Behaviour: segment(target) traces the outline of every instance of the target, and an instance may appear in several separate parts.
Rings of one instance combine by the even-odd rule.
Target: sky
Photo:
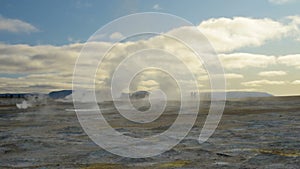
[[[188,1],[174,0],[154,1],[130,0],[90,1],[68,0],[64,1],[54,0],[35,1],[31,0],[20,1],[14,0],[0,0],[0,93],[33,92],[41,92],[46,93],[53,90],[72,89],[72,78],[75,62],[85,42],[100,28],[112,21],[125,15],[141,12],[159,12],[172,14],[184,18],[196,26],[210,42],[216,51],[223,65],[227,82],[227,91],[257,91],[266,92],[276,95],[300,95],[300,79],[299,75],[300,65],[300,0],[254,0],[250,1],[232,0],[222,1],[218,0],[204,1],[192,0]],[[156,74],[151,78],[139,79],[136,89],[151,89],[159,86],[159,79],[165,79],[164,75],[160,77]],[[127,50],[128,46],[133,46],[140,48],[140,42],[125,43],[119,47],[119,51]],[[154,43],[166,45],[164,39],[154,38],[143,43],[150,46]],[[111,72],[103,72],[99,76],[99,85],[103,84]],[[119,38],[123,35],[116,31],[114,34],[108,35],[108,38]],[[113,69],[115,60],[109,60],[107,66]],[[205,86],[201,80],[205,79],[200,74],[196,78]],[[184,50],[180,55],[185,56],[190,54]],[[195,73],[201,72],[200,68],[195,67]],[[176,51],[175,44],[172,44],[171,50]]]

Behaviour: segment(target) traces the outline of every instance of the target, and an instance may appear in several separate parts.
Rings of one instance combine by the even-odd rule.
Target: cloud
[[[294,31],[292,32],[291,33],[292,36],[294,36],[294,38],[296,41],[300,41],[300,16],[296,15],[292,16],[289,16],[285,18],[287,20],[291,22],[290,24],[294,26]]]
[[[300,16],[296,15],[292,15],[294,16],[287,16],[286,19],[288,19],[293,23],[291,24],[298,25],[300,24]]]
[[[21,44],[14,45],[4,44],[0,44],[0,74],[18,74],[21,72],[29,76],[17,78],[0,78],[0,85],[1,91],[46,91],[57,89],[71,88],[72,75],[76,59],[85,43],[74,43],[67,45],[60,46],[46,45],[39,45],[33,46]],[[159,51],[140,54],[140,59],[133,59],[135,66],[142,66],[147,63],[157,63],[170,69],[177,72],[181,78],[180,81],[187,86],[192,84],[189,78],[186,78],[186,72],[182,63],[186,64],[190,70],[194,73],[199,85],[198,87],[204,90],[208,88],[209,84],[208,76],[203,65],[198,60],[195,54],[183,44],[165,36],[155,36],[148,39],[118,43],[115,46],[99,66],[100,70],[97,72],[96,83],[101,90],[110,90],[109,86],[112,75],[120,62],[135,52],[147,49],[156,49]],[[220,33],[223,36],[214,36],[217,38],[212,42],[214,46],[218,46],[218,50],[222,51],[230,51],[250,45],[260,45],[271,39],[281,38],[297,28],[268,19],[259,19],[243,18],[241,19],[233,18],[234,19],[222,18],[208,21],[207,29],[216,29],[216,33]],[[281,56],[276,56],[260,54],[231,52],[218,55],[226,71],[231,72],[224,75],[229,80],[233,79],[234,86],[230,89],[250,89],[265,85],[277,85],[288,83],[284,80],[280,81],[258,80],[250,81],[246,74],[248,68],[268,68],[271,66],[281,66],[285,65],[300,68],[300,54]],[[151,71],[141,75],[134,85],[136,90],[144,89],[149,90],[160,88],[172,91],[170,86],[176,86],[170,77],[156,71]],[[89,43],[90,48],[89,53],[93,56],[90,60],[86,60],[87,67],[109,48],[110,42],[93,41]],[[170,32],[177,33],[183,36],[193,37],[193,33],[187,28],[179,28]],[[120,32],[116,32],[110,35],[103,37],[103,35],[97,36],[101,39],[117,39],[124,38]],[[258,73],[259,75],[268,77],[275,74],[279,75],[281,71],[266,71]],[[257,24],[259,28],[252,33],[247,24]],[[295,25],[299,23],[296,16],[288,19]],[[227,45],[219,46],[218,43],[227,42],[224,38],[234,39],[228,41]],[[244,78],[242,86],[238,81]],[[82,81],[86,81],[86,77],[81,77]],[[278,27],[275,32],[272,26]],[[265,32],[270,35],[260,35]],[[160,53],[159,50],[166,51],[165,53]],[[279,31],[279,35],[272,35]],[[222,20],[221,24],[215,24]],[[227,23],[222,22],[228,22],[227,28],[225,28]],[[175,55],[179,59],[174,59]],[[144,59],[150,62],[142,61]],[[264,25],[268,23],[272,25]],[[249,44],[246,40],[250,40]],[[170,53],[173,57],[169,57]]]
[[[240,74],[232,73],[229,73],[225,74],[226,79],[240,79],[244,78],[244,76]]]
[[[115,32],[111,34],[109,38],[112,40],[120,40],[124,38],[124,36],[119,32]]]
[[[229,54],[219,54],[219,57],[223,65],[226,69],[240,69],[253,67],[264,68],[273,65],[283,65],[295,67],[300,69],[300,54],[286,55],[280,56],[266,55],[247,53],[231,53]],[[286,72],[280,71],[269,71],[265,72],[262,72],[258,75],[263,76],[281,76],[286,74]]]
[[[43,93],[48,92],[52,90],[71,89],[72,87],[72,74],[58,73],[47,73],[45,74],[32,74],[27,76],[16,78],[8,78],[0,77],[0,83],[1,81],[0,88],[1,88],[0,92],[39,92]]]
[[[70,88],[72,75],[77,57],[79,56],[81,49],[85,44],[83,43],[76,43],[62,46],[44,45],[39,45],[33,46],[21,44],[14,45],[6,44],[0,44],[0,73],[8,74],[18,74],[21,72],[30,75],[20,78],[1,78],[0,83],[7,85],[1,88],[1,92],[16,91],[26,91],[30,90],[37,91],[48,91],[56,89]],[[199,76],[203,72],[202,67],[200,62],[195,61],[195,54],[182,46],[185,46],[177,41],[164,43],[167,40],[162,37],[155,37],[150,39],[133,42],[116,43],[116,45],[103,61],[101,64],[101,70],[97,72],[96,82],[99,88],[105,90],[109,90],[110,80],[114,71],[120,62],[132,53],[136,52],[138,50],[148,49],[154,47],[163,50],[167,46],[171,47],[167,50],[181,58],[182,60],[174,59],[174,56],[164,53],[157,53],[157,55],[153,56],[152,52],[142,54],[141,56],[150,62],[162,64],[167,67],[176,72],[180,75],[184,81],[186,76],[182,62],[184,62],[191,66],[193,72]],[[152,76],[148,75],[148,79],[142,79],[137,85],[137,90],[144,89],[152,89],[157,88],[158,85],[154,83],[155,81],[160,82],[165,82],[159,85],[160,88],[170,89],[170,86],[176,86],[172,80],[166,81],[166,75],[161,75],[161,72],[153,72]],[[85,62],[87,69],[91,63],[95,63],[94,56],[97,58],[106,51],[111,44],[108,42],[89,42],[90,49],[88,52],[93,56],[90,61],[88,58]],[[147,62],[142,60],[136,59],[134,65],[141,66]],[[85,77],[81,77],[82,81],[86,81]],[[68,79],[62,75],[69,75]]]
[[[268,2],[279,5],[282,4],[284,4],[289,3],[295,1],[293,0],[268,0]]]
[[[284,85],[288,82],[284,81],[278,81],[262,80],[258,80],[254,81],[250,81],[241,83],[243,85],[247,87],[258,87],[266,85]]]
[[[160,88],[159,87],[159,83],[153,80],[147,80],[145,81],[140,81],[137,85],[137,90],[144,90],[148,91],[151,90],[149,91],[156,89]]]
[[[280,39],[296,32],[299,32],[298,25],[295,21],[296,18],[300,18],[297,15],[292,18],[287,18],[292,21],[286,24],[268,18],[258,19],[244,17],[224,18],[214,18],[201,22],[198,27],[201,32],[207,37],[214,47],[218,52],[228,52],[233,51],[240,48],[247,47],[255,47],[264,45],[267,41],[272,40]]]
[[[300,80],[295,80],[290,84],[296,85],[300,85]]]
[[[261,72],[260,71],[259,76],[267,77],[282,76],[286,75],[288,74],[284,71],[262,71],[264,72]]]
[[[276,57],[274,56],[261,55],[257,54],[245,53],[234,53],[230,54],[220,54],[219,56],[221,60],[224,67],[228,69],[240,69],[250,67],[266,67],[268,66],[276,63]]]
[[[72,75],[76,59],[79,55],[84,43],[77,43],[62,46],[42,45],[32,46],[19,44],[19,45],[0,44],[0,73],[13,74],[17,74],[21,72],[29,75],[24,77],[16,78],[1,78],[0,81],[2,85],[1,89],[5,91],[26,91],[30,90],[39,91],[49,91],[55,89],[71,88]],[[168,52],[178,56],[179,60],[174,59],[166,54],[157,52],[141,53],[140,58],[146,59],[146,61],[159,63],[168,67],[179,74],[183,83],[187,85],[191,84],[190,79],[185,79],[186,74],[185,70],[180,62],[187,64],[198,80],[199,87],[206,89],[209,80],[204,67],[195,58],[193,52],[184,48],[180,43],[166,40],[162,37],[154,37],[150,39],[134,42],[118,43],[113,50],[101,64],[100,69],[97,74],[96,81],[98,87],[108,90],[107,86],[110,85],[110,78],[120,62],[129,55],[137,50],[155,48],[164,50],[167,47]],[[293,64],[298,65],[295,60],[290,61],[290,55],[277,57],[273,56],[244,53],[234,53],[230,54],[219,54],[221,61],[226,70],[244,69],[254,67],[263,68],[277,64],[280,60],[280,64]],[[168,77],[157,71],[149,71],[142,74],[140,79],[136,83],[136,90],[145,89],[154,89],[160,87],[168,89],[170,85],[174,85],[172,81],[162,84]],[[96,57],[104,53],[111,44],[104,42],[90,42],[91,49],[89,52]],[[252,87],[264,84],[279,84],[273,81],[254,81],[242,83],[243,85]],[[247,77],[240,73],[228,73],[224,75],[228,79],[247,79]],[[142,66],[145,62],[138,59],[134,59],[134,65]],[[88,68],[90,62],[91,63],[96,61],[87,59],[86,64]],[[84,82],[86,77],[81,77]]]
[[[75,44],[63,46],[41,45],[36,46],[22,45],[24,44],[14,45],[0,44],[0,73],[20,73],[18,72],[27,73],[33,73],[37,72],[41,73],[52,72],[62,72],[68,70],[74,66],[76,57],[78,56],[81,48],[84,44]]]
[[[162,10],[161,6],[159,4],[155,4],[152,8],[155,10]]]
[[[7,18],[0,16],[0,31],[6,31],[14,33],[28,33],[40,31],[37,28],[29,23],[26,22],[18,19],[13,19]]]
[[[282,56],[278,57],[278,63],[283,64],[287,66],[293,66],[300,69],[300,54],[292,54],[294,55],[290,55]]]

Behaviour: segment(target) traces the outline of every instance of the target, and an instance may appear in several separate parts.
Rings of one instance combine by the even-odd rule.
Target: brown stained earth
[[[0,106],[0,168],[77,168],[96,169],[135,168],[247,168],[268,168],[273,169],[280,168],[299,168],[300,164],[300,97],[271,97],[265,98],[235,100],[227,101],[226,108],[220,123],[214,134],[206,143],[199,144],[197,140],[205,119],[209,105],[207,102],[203,102],[195,125],[185,139],[172,149],[160,155],[148,158],[135,159],[122,157],[112,154],[101,148],[91,141],[81,128],[74,111],[66,111],[66,109],[74,109],[71,103],[48,102],[48,105],[23,110],[19,110],[12,105]],[[169,104],[163,116],[151,123],[142,125],[130,122],[119,115],[111,103],[100,104],[100,108],[104,107],[104,115],[108,122],[118,131],[133,137],[144,137],[160,133],[168,129],[176,118],[179,106],[177,101]]]

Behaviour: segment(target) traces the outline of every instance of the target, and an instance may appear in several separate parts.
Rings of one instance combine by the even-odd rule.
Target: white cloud
[[[300,54],[292,54],[294,55],[290,55],[282,56],[278,57],[277,61],[279,62],[277,63],[283,64],[289,66],[295,66],[295,67],[300,69]]]
[[[226,79],[240,79],[244,78],[244,76],[240,74],[232,73],[229,73],[225,74]]]
[[[300,85],[300,80],[295,80],[290,84],[296,85]]]
[[[0,81],[1,83],[0,88],[1,88],[0,92],[48,92],[52,90],[69,89],[73,88],[72,87],[72,74],[58,73],[48,73],[44,74],[32,74],[27,76],[16,78],[8,78],[0,77]]]
[[[288,82],[282,81],[278,81],[262,80],[257,80],[255,81],[251,81],[240,83],[243,85],[247,87],[258,87],[266,85],[283,85],[287,83]]]
[[[146,90],[146,91],[157,89],[159,88],[159,83],[153,80],[148,80],[144,81],[140,81],[137,85],[137,90]]]
[[[271,3],[276,4],[281,5],[279,4],[284,4],[289,3],[295,1],[293,0],[267,0]]]
[[[18,74],[21,72],[30,75],[22,78],[16,78],[0,79],[0,83],[7,85],[1,88],[2,92],[13,91],[25,91],[29,90],[38,91],[48,91],[52,89],[57,89],[70,88],[72,74],[76,60],[80,53],[81,48],[86,44],[80,43],[61,46],[43,45],[32,46],[19,44],[19,45],[0,44],[0,73],[14,74]],[[107,89],[112,74],[118,65],[124,58],[138,50],[153,48],[161,49],[165,49],[166,45],[170,47],[168,51],[177,55],[186,63],[191,66],[192,70],[196,75],[203,72],[201,64],[199,61],[193,59],[194,55],[191,51],[182,47],[184,45],[177,42],[168,41],[162,37],[156,37],[148,40],[144,40],[135,42],[118,43],[108,55],[101,64],[101,70],[97,73],[96,83],[100,85],[99,88]],[[175,71],[185,80],[186,75],[180,60],[176,60],[172,54],[168,57],[163,54],[159,53],[154,56],[154,59],[152,52],[141,55],[146,59],[161,64]],[[153,83],[155,79],[157,82],[166,81],[166,75],[161,75],[161,72],[156,72],[151,76],[147,76],[148,79],[141,79],[137,89],[152,89],[157,88],[157,84]],[[89,44],[93,47],[88,51],[93,56],[98,57],[106,51],[110,43],[100,42],[90,42]],[[173,82],[159,84],[159,86],[168,89]],[[136,59],[134,65],[143,65],[146,61],[140,61]],[[88,67],[90,63],[94,63],[96,61],[86,59],[86,66]],[[42,76],[38,74],[47,74],[47,76]],[[61,76],[68,74],[68,78]],[[38,75],[40,78],[34,78]]]
[[[232,18],[215,18],[203,21],[198,27],[203,34],[207,37],[214,47],[218,52],[229,52],[244,47],[252,46],[256,47],[264,44],[270,40],[279,39],[295,32],[295,31],[299,31],[296,23],[292,21],[291,23],[286,24],[267,18],[262,19],[258,19],[243,17],[236,17]]]
[[[15,90],[28,90],[19,86],[29,86],[34,90],[38,88],[41,90],[61,89],[70,87],[71,79],[76,59],[79,56],[81,48],[85,45],[82,43],[77,43],[63,46],[39,45],[37,46],[0,44],[0,73],[17,74],[21,72],[30,75],[21,78],[6,80],[2,78],[0,80],[2,84],[6,84],[6,87],[2,87],[2,90],[12,91]],[[189,66],[201,85],[206,89],[206,81],[208,81],[208,77],[203,66],[193,57],[193,52],[183,48],[179,43],[168,41],[161,37],[157,37],[147,40],[133,42],[121,43],[117,44],[112,53],[108,54],[106,59],[103,61],[101,69],[98,73],[96,81],[99,85],[107,86],[112,73],[116,67],[126,56],[135,51],[150,48],[166,49],[168,46],[168,51],[179,57],[183,62]],[[280,64],[294,64],[298,65],[295,60],[290,61],[290,57],[282,56],[278,59],[274,56],[261,55],[245,53],[235,53],[231,54],[221,54],[220,57],[224,67],[229,70],[240,69],[251,67],[255,67],[264,68],[275,64],[280,61]],[[190,84],[189,79],[185,81],[184,78],[186,75],[184,70],[177,60],[172,57],[168,57],[159,53],[153,56],[151,52],[142,54],[145,59],[153,59],[154,62],[159,60],[163,66],[163,64],[177,71],[183,79],[185,84]],[[166,75],[159,75],[161,72],[148,72],[147,76],[143,76],[138,84],[138,89],[152,89],[157,88],[157,84],[166,79]],[[91,54],[96,53],[98,57],[101,52],[105,52],[110,43],[98,42],[92,42]],[[278,82],[270,81],[253,81],[243,83],[243,85],[252,87],[264,84],[278,84]],[[224,74],[227,79],[247,79],[247,77],[237,72]],[[140,65],[144,63],[136,59],[134,64]],[[88,63],[93,62],[93,59],[86,62]],[[96,50],[92,51],[94,47]]]
[[[296,26],[300,24],[300,16],[296,15],[292,15],[294,16],[287,16],[286,19],[289,19],[292,23],[293,24]]]
[[[161,10],[162,9],[160,5],[159,4],[155,4],[152,8],[156,10]]]
[[[30,75],[22,78],[0,78],[0,82],[1,90],[8,91],[21,90],[25,91],[35,89],[45,90],[69,88],[71,85],[71,78],[75,62],[84,43],[75,43],[68,45],[61,46],[43,45],[32,46],[26,45],[16,45],[0,44],[0,73],[8,73],[17,74],[21,72]],[[217,45],[219,50],[231,51],[249,45],[260,45],[271,39],[280,38],[292,30],[296,29],[269,19],[253,19],[249,18],[231,19],[222,18],[215,20],[222,21],[222,24],[218,24],[212,20],[207,22],[211,22],[206,29],[210,28],[212,33],[215,28],[217,33],[221,33],[222,36],[216,36],[216,40],[212,41],[215,46]],[[106,89],[112,74],[117,65],[127,56],[137,51],[152,48],[165,51],[178,57],[178,59],[188,65],[203,89],[207,86],[204,81],[208,81],[208,77],[203,66],[196,58],[195,54],[180,43],[164,36],[157,36],[146,40],[134,41],[116,44],[113,52],[108,54],[107,57],[101,65],[102,70],[98,72],[96,83],[102,86]],[[242,90],[246,85],[248,89],[254,87],[271,84],[276,84],[278,85],[288,83],[285,81],[275,81],[263,80],[249,81],[248,77],[240,70],[246,68],[267,68],[276,64],[300,67],[300,55],[275,56],[258,54],[244,53],[231,53],[229,54],[220,54],[219,57],[224,67],[232,73],[225,74],[227,79],[245,79],[241,87],[240,84],[230,87]],[[187,85],[191,84],[190,79],[184,79],[186,75],[182,65],[181,65],[174,59],[160,53],[154,54],[150,52],[142,55],[143,58],[155,62],[159,61],[162,65],[166,66],[180,74],[182,82]],[[156,72],[148,72],[147,76],[140,79],[137,83],[137,89],[153,89],[158,87],[170,88],[171,82],[160,84],[160,82],[165,80],[166,76]],[[100,55],[107,50],[110,43],[102,42],[93,42],[90,53]],[[188,32],[189,28],[183,28],[172,31],[181,31],[182,36],[194,37],[192,33]],[[110,35],[111,39],[118,40],[124,36],[119,32],[116,32]],[[252,28],[248,28],[248,24],[252,25],[263,23],[253,32]],[[270,76],[273,72],[260,72],[261,76]],[[136,59],[134,64],[142,66],[143,62],[138,59]],[[298,20],[290,18],[295,26]],[[228,30],[220,27],[225,27],[228,21]],[[268,35],[260,35],[266,32],[272,32]],[[87,65],[95,61],[88,60]],[[278,30],[272,27],[278,25]],[[228,45],[223,45],[217,43],[227,43]],[[103,38],[101,34],[101,39],[107,39],[107,36]],[[232,71],[237,68],[239,71]],[[279,35],[274,35],[276,31]],[[226,38],[233,39],[227,41]],[[251,41],[248,44],[247,40]],[[267,23],[272,25],[265,25]],[[268,30],[269,26],[271,30]]]
[[[300,16],[296,15],[292,16],[289,16],[285,18],[292,23],[290,24],[294,26],[294,31],[292,32],[291,33],[292,36],[294,36],[294,38],[296,41],[300,41]]]
[[[35,32],[39,30],[34,26],[29,23],[26,22],[21,20],[15,19],[6,18],[1,16],[0,17],[0,31],[6,31],[14,33],[26,33]]]
[[[120,40],[125,37],[119,32],[115,32],[111,34],[110,37],[111,40]]]
[[[279,56],[266,55],[247,53],[233,53],[229,54],[219,54],[219,57],[223,65],[226,69],[239,69],[251,67],[257,67],[264,68],[273,65],[281,65],[292,66],[300,69],[300,54],[298,54]],[[279,76],[286,75],[286,72],[280,71],[265,71],[267,72],[262,72],[258,75],[263,76]]]
[[[259,76],[270,77],[279,76],[283,76],[287,74],[285,71],[264,71],[262,72],[261,73],[260,71]]]
[[[219,56],[221,60],[224,67],[228,69],[240,69],[248,67],[266,67],[269,65],[275,64],[276,62],[276,57],[274,56],[261,55],[257,54],[243,53],[233,53],[231,54],[220,54]]]
[[[0,44],[0,73],[9,75],[12,74],[29,74],[18,78],[0,78],[0,85],[1,83],[0,92],[48,92],[52,90],[65,89],[72,89],[72,76],[77,57],[79,56],[81,49],[84,45],[83,43],[78,43],[63,46],[41,45],[34,46],[24,45],[16,45]],[[104,51],[106,43],[100,42],[94,44],[94,48],[97,49],[98,54]],[[103,74],[96,79],[96,82],[105,81],[107,74]],[[82,81],[86,81],[86,77],[80,77]],[[93,60],[89,60],[89,62],[93,62]]]
[[[37,73],[35,72],[41,73],[58,71],[65,71],[69,69],[74,66],[76,57],[78,56],[81,48],[84,44],[75,44],[63,46],[57,46],[45,45],[33,46],[18,44],[20,45],[14,45],[0,44],[0,73],[20,73],[18,72],[26,73]]]

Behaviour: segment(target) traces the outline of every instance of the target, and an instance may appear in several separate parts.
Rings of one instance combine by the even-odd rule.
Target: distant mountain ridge
[[[45,97],[48,97],[54,99],[59,99],[64,98],[69,95],[72,94],[72,90],[61,90],[59,91],[53,91],[47,94],[37,93],[4,93],[0,94],[0,98],[25,98],[29,96],[41,96],[41,95]]]
[[[274,95],[264,92],[246,92],[230,91],[232,92],[227,92],[227,95],[226,95],[228,99],[232,99],[235,98],[233,99],[243,98],[258,97],[271,97]]]
[[[62,90],[58,91],[53,91],[48,94],[49,97],[53,99],[61,99],[66,97],[67,96],[72,94],[72,90]]]
[[[267,97],[272,97],[274,96],[270,94],[265,92],[255,92],[239,91],[228,91],[230,92],[226,92],[226,99],[233,99],[250,98]],[[209,92],[205,92],[207,93],[200,93],[200,98],[206,100],[210,99],[211,93]],[[215,93],[217,99],[221,99],[223,94],[223,92],[214,92],[214,95]]]
[[[42,96],[46,96],[49,94],[35,93],[2,93],[1,95],[0,93],[0,98],[25,98],[29,96],[35,96],[40,95],[38,96],[44,95]]]

